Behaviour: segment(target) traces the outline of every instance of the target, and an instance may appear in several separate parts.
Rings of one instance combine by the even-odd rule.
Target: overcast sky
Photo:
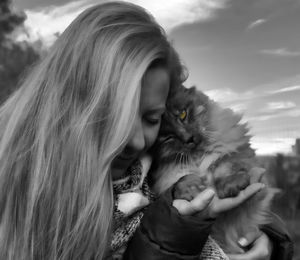
[[[290,153],[296,137],[300,138],[300,0],[171,0],[167,1],[157,0],[130,0],[148,9],[165,29],[170,37],[189,71],[189,77],[186,86],[195,85],[225,106],[233,109],[244,114],[244,118],[249,122],[253,136],[252,143],[258,154]],[[96,0],[83,0],[79,1],[59,0],[13,0],[13,5],[16,9],[25,11],[27,15],[26,26],[29,33],[17,36],[19,40],[25,40],[34,41],[41,38],[46,46],[50,46],[56,38],[55,33],[62,32],[71,21],[83,10],[89,6],[106,1]]]

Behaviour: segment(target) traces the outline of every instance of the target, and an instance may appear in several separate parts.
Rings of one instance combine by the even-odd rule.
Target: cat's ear
[[[203,105],[199,105],[195,107],[194,115],[196,116],[201,114],[201,113],[205,111],[205,107]]]
[[[180,90],[184,92],[184,91],[188,90],[187,89],[182,83],[179,88],[180,88]]]
[[[177,93],[184,93],[184,92],[186,89],[184,85],[180,84],[181,85],[177,85],[171,88],[170,89],[169,93],[169,97],[173,97],[177,95],[179,94]]]
[[[189,88],[188,88],[182,84],[180,86],[180,91],[183,93],[187,92],[188,90],[189,92]]]
[[[188,93],[192,94],[196,94],[197,90],[195,86],[193,86],[187,90],[190,92]]]
[[[193,86],[189,88],[185,87],[182,83],[181,85],[177,87],[177,92],[178,90],[183,92],[184,93],[195,94],[196,92],[197,91],[195,86]]]

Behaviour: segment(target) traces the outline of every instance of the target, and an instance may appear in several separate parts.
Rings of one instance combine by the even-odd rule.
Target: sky
[[[280,153],[289,154],[296,138],[300,138],[300,0],[171,0],[167,1],[155,0],[132,0],[128,1],[145,7],[158,21],[163,26],[189,72],[189,77],[185,85],[190,86],[194,85],[225,107],[229,107],[238,113],[243,113],[243,121],[248,122],[252,136],[252,147],[256,149],[257,154],[263,155]],[[13,7],[17,10],[23,10],[26,14],[25,30],[16,36],[18,40],[36,41],[41,38],[46,48],[52,45],[57,37],[79,13],[89,6],[106,1],[102,0],[81,0],[77,1],[63,0],[12,0]]]

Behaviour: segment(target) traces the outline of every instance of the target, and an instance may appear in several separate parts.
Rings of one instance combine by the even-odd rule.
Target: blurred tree
[[[297,138],[294,145],[293,144],[292,149],[294,153],[294,154],[300,156],[300,138]]]
[[[276,185],[277,187],[283,190],[286,190],[287,185],[286,174],[285,170],[283,166],[284,166],[284,162],[285,158],[283,154],[277,154],[275,159],[273,171],[274,177],[275,175]]]
[[[284,216],[288,218],[295,219],[300,201],[300,166],[299,157],[293,156],[285,156],[281,154],[277,154],[272,163],[270,167],[269,171],[273,173],[275,180],[276,186],[281,189],[281,194],[274,202],[275,206],[282,214]]]
[[[25,42],[15,42],[10,35],[17,27],[22,26],[27,17],[24,12],[17,13],[11,10],[11,0],[1,0],[0,3],[0,104],[17,88],[20,77],[25,70],[39,58],[39,55],[31,45]]]

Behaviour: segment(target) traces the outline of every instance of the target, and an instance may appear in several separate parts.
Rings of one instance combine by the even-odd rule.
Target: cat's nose
[[[192,136],[194,135],[191,136],[185,140],[185,142],[188,148],[195,148],[201,141],[201,137],[199,136]]]
[[[197,145],[201,143],[202,142],[202,138],[201,135],[194,135],[193,138],[193,142]]]
[[[196,144],[194,136],[188,136],[190,137],[186,137],[184,141],[185,141],[185,145],[190,149],[192,149],[196,147]]]
[[[196,146],[197,145],[193,142],[190,142],[186,144],[187,148],[190,149],[194,149]]]

